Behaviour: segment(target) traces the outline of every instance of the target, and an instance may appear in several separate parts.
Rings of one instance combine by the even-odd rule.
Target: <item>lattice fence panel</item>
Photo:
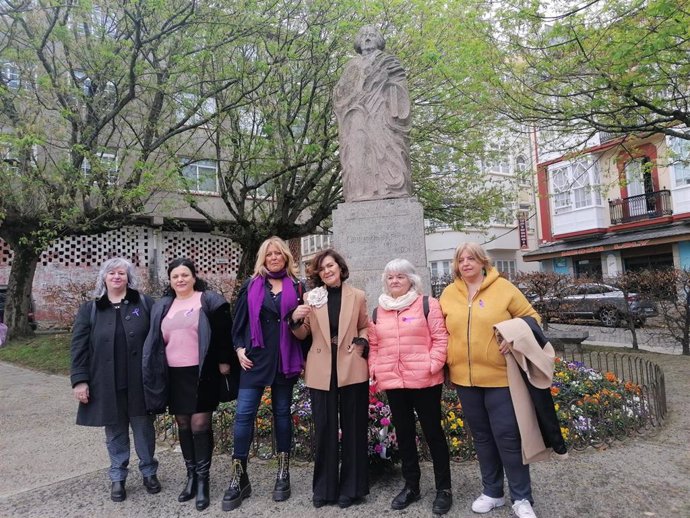
[[[194,261],[198,274],[204,276],[226,276],[234,279],[239,266],[241,255],[241,248],[229,238],[205,234],[197,234],[174,232],[163,232],[164,250],[161,259],[166,266],[171,260],[180,257],[186,257]]]
[[[106,260],[113,257],[124,257],[131,261],[135,267],[144,268],[149,266],[150,257],[149,240],[150,232],[146,228],[125,227],[96,235],[69,236],[56,240],[51,247],[42,254],[39,265],[47,266],[51,264],[69,267],[97,267]],[[12,252],[6,242],[0,240],[0,265],[11,266],[12,258]]]

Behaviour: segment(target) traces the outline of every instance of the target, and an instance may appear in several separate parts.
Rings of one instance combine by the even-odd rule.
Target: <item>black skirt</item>
[[[199,366],[191,366],[187,367],[169,367],[169,414],[191,415],[195,413],[212,412],[217,409],[219,401],[219,388],[217,380],[199,379]]]

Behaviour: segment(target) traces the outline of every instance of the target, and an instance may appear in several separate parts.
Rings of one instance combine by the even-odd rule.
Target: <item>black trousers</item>
[[[368,381],[338,388],[332,382],[330,391],[311,389],[312,414],[315,428],[315,439],[313,493],[314,498],[330,501],[336,501],[340,495],[358,499],[369,493],[368,467]],[[339,428],[342,434],[339,448]]]
[[[451,489],[451,476],[449,450],[444,431],[441,425],[441,398],[442,384],[431,387],[418,389],[394,389],[386,391],[396,432],[402,464],[402,472],[405,483],[418,488],[421,475],[416,440],[415,411],[417,415],[432,457],[436,490]]]

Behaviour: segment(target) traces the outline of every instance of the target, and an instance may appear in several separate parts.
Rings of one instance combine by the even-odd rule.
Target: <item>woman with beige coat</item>
[[[368,348],[367,333],[368,323],[365,293],[344,283],[350,274],[342,255],[329,248],[316,255],[311,264],[311,280],[315,288],[306,294],[306,303],[297,307],[291,316],[291,327],[296,337],[303,340],[311,334],[312,342],[306,359],[305,382],[310,389],[315,435],[313,490],[313,504],[316,508],[336,503],[342,508],[358,503],[369,493],[368,472],[368,385],[369,374],[367,364]],[[339,428],[342,434],[339,442]]]

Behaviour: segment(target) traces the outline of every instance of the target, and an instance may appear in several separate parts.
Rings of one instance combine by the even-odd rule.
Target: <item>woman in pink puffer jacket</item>
[[[411,263],[404,259],[394,259],[387,264],[382,275],[384,293],[379,298],[379,304],[369,326],[369,372],[378,389],[385,390],[391,410],[402,461],[402,470],[405,486],[392,501],[391,508],[398,510],[404,509],[421,498],[419,484],[421,475],[416,444],[415,410],[432,456],[437,494],[432,507],[433,514],[446,514],[452,505],[451,479],[449,452],[444,432],[441,426],[441,392],[444,379],[443,368],[446,362],[447,334],[443,315],[438,300],[421,295],[421,280]]]

